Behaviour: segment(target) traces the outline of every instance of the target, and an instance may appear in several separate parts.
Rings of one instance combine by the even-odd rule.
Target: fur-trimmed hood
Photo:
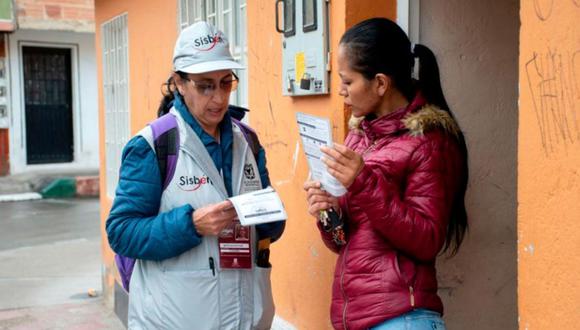
[[[400,125],[399,129],[404,129],[408,130],[410,135],[415,136],[420,136],[427,132],[436,129],[440,129],[453,136],[458,137],[460,132],[460,128],[455,120],[448,111],[443,110],[432,104],[427,104],[415,112],[401,113],[402,118],[392,118],[399,121]],[[359,117],[351,116],[348,129],[361,132],[364,130],[363,125],[364,117]]]

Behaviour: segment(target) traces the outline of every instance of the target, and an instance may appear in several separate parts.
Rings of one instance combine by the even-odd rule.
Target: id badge
[[[251,227],[243,227],[237,219],[232,224],[224,229],[220,234],[218,238],[220,263],[220,267],[223,269],[251,269],[252,267]]]

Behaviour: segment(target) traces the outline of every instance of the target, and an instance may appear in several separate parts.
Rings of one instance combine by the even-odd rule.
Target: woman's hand
[[[233,205],[230,201],[224,201],[219,203],[206,206],[194,211],[192,215],[192,219],[197,232],[201,235],[206,236],[216,236],[227,226],[233,222],[233,220],[237,218],[237,214]]]
[[[360,155],[351,149],[341,144],[335,143],[334,144],[333,148],[321,147],[321,151],[329,157],[323,157],[322,160],[327,167],[328,173],[337,179],[345,188],[349,188],[363,168],[364,166],[364,161],[361,155]]]
[[[327,192],[321,189],[321,184],[317,181],[306,181],[303,186],[303,188],[307,193],[308,208],[308,212],[314,217],[318,217],[321,210],[326,210],[332,207],[338,211],[339,207],[338,200],[337,198],[332,196]]]

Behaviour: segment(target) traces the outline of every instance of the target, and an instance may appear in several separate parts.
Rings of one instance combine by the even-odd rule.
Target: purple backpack
[[[178,156],[179,146],[179,137],[177,123],[175,116],[171,113],[167,113],[150,123],[151,128],[153,133],[154,145],[161,177],[163,184],[163,190],[165,190],[174,175]],[[135,263],[135,259],[116,254],[115,259],[122,283],[123,288],[129,292],[130,281]],[[232,121],[240,128],[254,155],[257,161],[260,148],[259,140],[254,130],[237,119],[232,117]],[[239,109],[244,108],[235,107]]]

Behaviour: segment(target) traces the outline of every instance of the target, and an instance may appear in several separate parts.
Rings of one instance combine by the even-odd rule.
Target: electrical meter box
[[[329,94],[329,76],[330,70],[328,6],[329,0],[276,0],[276,30],[283,35],[282,48],[283,54],[282,77],[283,95],[294,96]]]

